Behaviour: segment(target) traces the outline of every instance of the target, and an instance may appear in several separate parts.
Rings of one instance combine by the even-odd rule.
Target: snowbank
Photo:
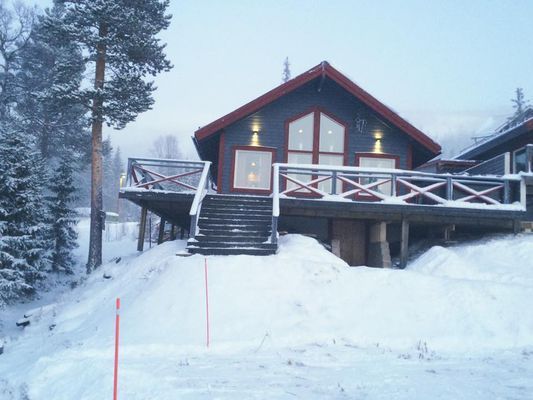
[[[525,311],[533,307],[533,236],[510,236],[472,245],[445,249],[436,246],[403,271],[349,267],[312,239],[296,235],[280,237],[280,249],[277,255],[266,257],[240,256],[208,257],[212,347],[205,353],[205,330],[204,256],[176,257],[184,248],[185,242],[168,242],[138,256],[127,256],[118,264],[110,263],[92,275],[82,286],[63,296],[56,305],[43,312],[20,336],[9,339],[0,361],[0,376],[14,386],[27,382],[29,398],[78,399],[102,399],[110,392],[113,349],[114,298],[122,297],[121,352],[122,378],[129,383],[129,398],[144,398],[139,393],[148,393],[143,373],[150,364],[150,375],[171,378],[173,369],[187,357],[217,357],[268,350],[270,354],[297,346],[321,346],[325,343],[341,343],[353,347],[384,347],[400,352],[422,346],[438,353],[459,354],[533,346],[533,314]],[[102,278],[104,272],[113,279]]]

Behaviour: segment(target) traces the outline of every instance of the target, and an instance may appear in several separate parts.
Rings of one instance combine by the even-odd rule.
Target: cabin
[[[300,233],[314,236],[351,265],[391,267],[395,258],[404,267],[408,258],[409,237],[418,232],[449,236],[456,228],[515,230],[525,214],[521,177],[482,177],[469,174],[458,175],[448,172],[424,172],[415,170],[441,154],[440,145],[325,61],[224,116],[198,129],[192,138],[201,161],[130,159],[128,166],[128,184],[119,195],[142,207],[139,246],[141,251],[147,209],[161,217],[160,240],[164,237],[165,223],[170,223],[173,238],[175,226],[185,227],[189,234],[188,249],[190,253],[270,255],[277,250],[279,233]]]

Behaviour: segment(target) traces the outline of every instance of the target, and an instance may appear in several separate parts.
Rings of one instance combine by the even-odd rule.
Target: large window
[[[271,175],[273,159],[273,150],[263,150],[235,149],[234,156],[235,170],[234,168],[233,189],[240,189],[268,191],[271,189]]]
[[[303,164],[344,165],[346,127],[331,116],[317,110],[289,122],[288,127],[287,162],[293,164]],[[319,183],[318,188],[327,192],[331,192],[331,181]],[[312,180],[312,176],[296,175],[292,177],[304,182]],[[288,182],[288,188],[297,187],[294,183]],[[301,189],[297,191],[304,193],[309,191]],[[337,185],[337,191],[340,191],[340,182]]]
[[[356,155],[356,158],[358,166],[364,168],[389,169],[393,169],[397,168],[398,158],[385,155]],[[371,190],[377,191],[386,195],[392,195],[392,185],[390,181],[371,188]],[[365,185],[370,184],[379,180],[375,178],[361,178],[360,183]]]

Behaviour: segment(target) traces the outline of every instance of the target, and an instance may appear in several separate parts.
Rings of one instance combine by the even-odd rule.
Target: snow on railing
[[[317,199],[333,201],[379,202],[391,204],[412,205],[440,205],[450,207],[484,208],[506,210],[525,210],[524,184],[519,176],[478,176],[443,174],[435,174],[395,169],[365,168],[358,167],[290,164],[274,164],[273,207],[273,227],[279,216],[279,200],[286,197],[309,199]]]
[[[189,214],[191,218],[191,224],[189,232],[196,237],[197,233],[198,219],[200,214],[202,202],[209,189],[210,185],[210,179],[209,170],[212,162],[204,162],[203,168],[199,183],[193,201]]]
[[[175,191],[179,192],[184,191],[196,191],[198,186],[201,174],[205,165],[204,161],[187,161],[167,159],[143,158],[128,158],[127,178],[125,190],[131,190],[136,188],[143,189],[158,190]]]
[[[194,196],[190,211],[191,223],[191,228],[190,232],[195,234],[200,210],[202,202],[210,186],[210,177],[209,170],[212,162],[202,161],[192,161],[165,159],[143,158],[129,158],[128,162],[126,186],[121,189],[125,191],[144,190],[151,190],[173,192],[194,192]]]
[[[277,231],[278,221],[280,213],[279,200],[279,164],[274,164],[273,167],[273,195],[272,193],[273,199],[272,217],[271,234],[271,243],[276,245],[277,241]]]

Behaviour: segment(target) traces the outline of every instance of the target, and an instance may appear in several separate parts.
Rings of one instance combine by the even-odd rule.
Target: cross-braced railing
[[[159,190],[175,192],[189,192],[194,193],[193,201],[190,212],[191,222],[190,232],[194,235],[196,231],[198,219],[203,199],[210,187],[210,180],[209,169],[212,162],[198,161],[188,161],[164,159],[140,158],[129,158],[128,163],[126,187],[122,190]]]
[[[273,189],[280,197],[306,197],[334,200],[376,201],[395,203],[460,206],[464,204],[507,205],[520,201],[520,177],[512,176],[505,177],[434,174],[403,170],[334,166],[281,164],[274,164],[274,178],[278,180]]]
[[[279,199],[285,197],[318,199],[339,201],[377,202],[410,205],[438,205],[452,207],[474,207],[493,208],[514,210],[525,207],[524,190],[523,183],[520,177],[504,177],[433,174],[411,171],[354,167],[314,165],[274,164],[273,169],[273,228],[279,216]],[[273,232],[272,241],[276,240]]]
[[[196,191],[201,174],[205,165],[204,161],[187,161],[163,159],[139,158],[128,158],[127,181],[128,188],[137,188],[176,191]]]

